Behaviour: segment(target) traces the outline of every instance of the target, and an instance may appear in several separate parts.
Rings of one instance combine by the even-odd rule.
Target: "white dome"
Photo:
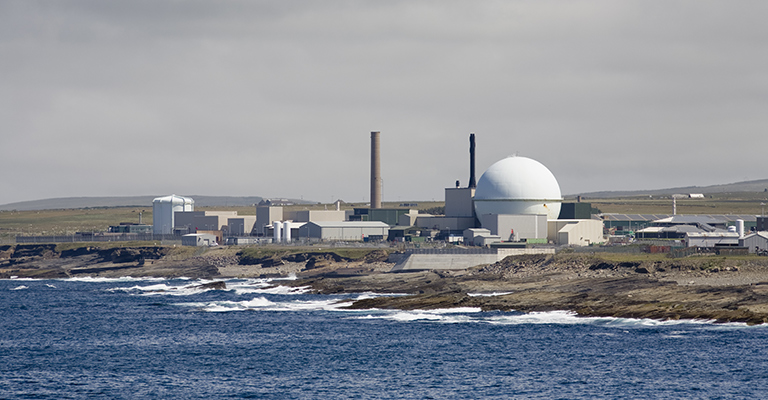
[[[549,219],[558,219],[562,198],[559,185],[553,174],[542,164],[532,159],[524,157],[508,157],[493,164],[479,179],[474,199],[477,216],[488,214],[547,214]]]

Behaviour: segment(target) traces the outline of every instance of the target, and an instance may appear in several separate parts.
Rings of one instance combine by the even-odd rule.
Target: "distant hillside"
[[[46,199],[5,204],[0,206],[0,210],[16,210],[21,211],[55,209],[71,209],[84,208],[107,207],[135,206],[140,207],[152,207],[152,199],[163,196],[126,196],[124,197],[75,197]],[[245,197],[225,196],[205,196],[191,195],[186,197],[190,197],[194,199],[195,205],[199,207],[220,206],[250,206],[258,203],[264,198],[256,196]],[[300,200],[290,200],[296,203],[312,203],[312,202]]]
[[[652,190],[630,191],[606,191],[582,193],[570,196],[580,195],[589,198],[607,198],[658,195],[687,194],[694,193],[708,194],[721,193],[754,192],[765,192],[768,188],[768,178],[761,180],[747,181],[735,183],[707,186],[692,186]]]

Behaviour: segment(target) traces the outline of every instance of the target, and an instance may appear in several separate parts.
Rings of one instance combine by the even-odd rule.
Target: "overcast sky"
[[[194,1],[62,1],[0,0],[0,204],[54,197],[182,194],[287,197],[327,202],[340,198],[349,202],[369,201],[370,131],[381,130],[383,193],[384,201],[443,199],[443,188],[468,182],[468,134],[476,132],[478,176],[494,162],[513,154],[535,158],[553,171],[564,194],[603,190],[628,190],[716,184],[768,178],[768,1]]]

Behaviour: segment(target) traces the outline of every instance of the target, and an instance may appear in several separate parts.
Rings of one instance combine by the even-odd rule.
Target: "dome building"
[[[549,169],[537,161],[526,157],[512,156],[499,161],[488,168],[478,181],[474,199],[475,212],[478,217],[489,214],[540,215],[547,215],[548,219],[553,220],[557,219],[560,212],[562,197],[558,182]]]

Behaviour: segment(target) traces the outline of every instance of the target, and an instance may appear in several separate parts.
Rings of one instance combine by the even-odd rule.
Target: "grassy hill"
[[[696,193],[713,195],[716,194],[741,193],[764,193],[768,196],[768,179],[757,180],[707,186],[693,186],[651,190],[629,191],[603,191],[582,193],[566,196],[569,197],[574,197],[578,195],[588,198],[614,198],[644,196],[660,196],[676,194],[687,194]]]
[[[0,210],[15,210],[20,211],[87,208],[108,207],[152,207],[152,203],[153,199],[161,196],[144,195],[144,196],[100,197],[79,197],[57,198],[45,199],[5,204],[0,206]],[[264,198],[257,196],[240,197],[230,196],[217,196],[185,195],[185,197],[191,197],[195,202],[195,206],[199,207],[220,206],[251,206],[260,202]],[[299,200],[291,200],[296,203],[307,203],[307,201]]]

